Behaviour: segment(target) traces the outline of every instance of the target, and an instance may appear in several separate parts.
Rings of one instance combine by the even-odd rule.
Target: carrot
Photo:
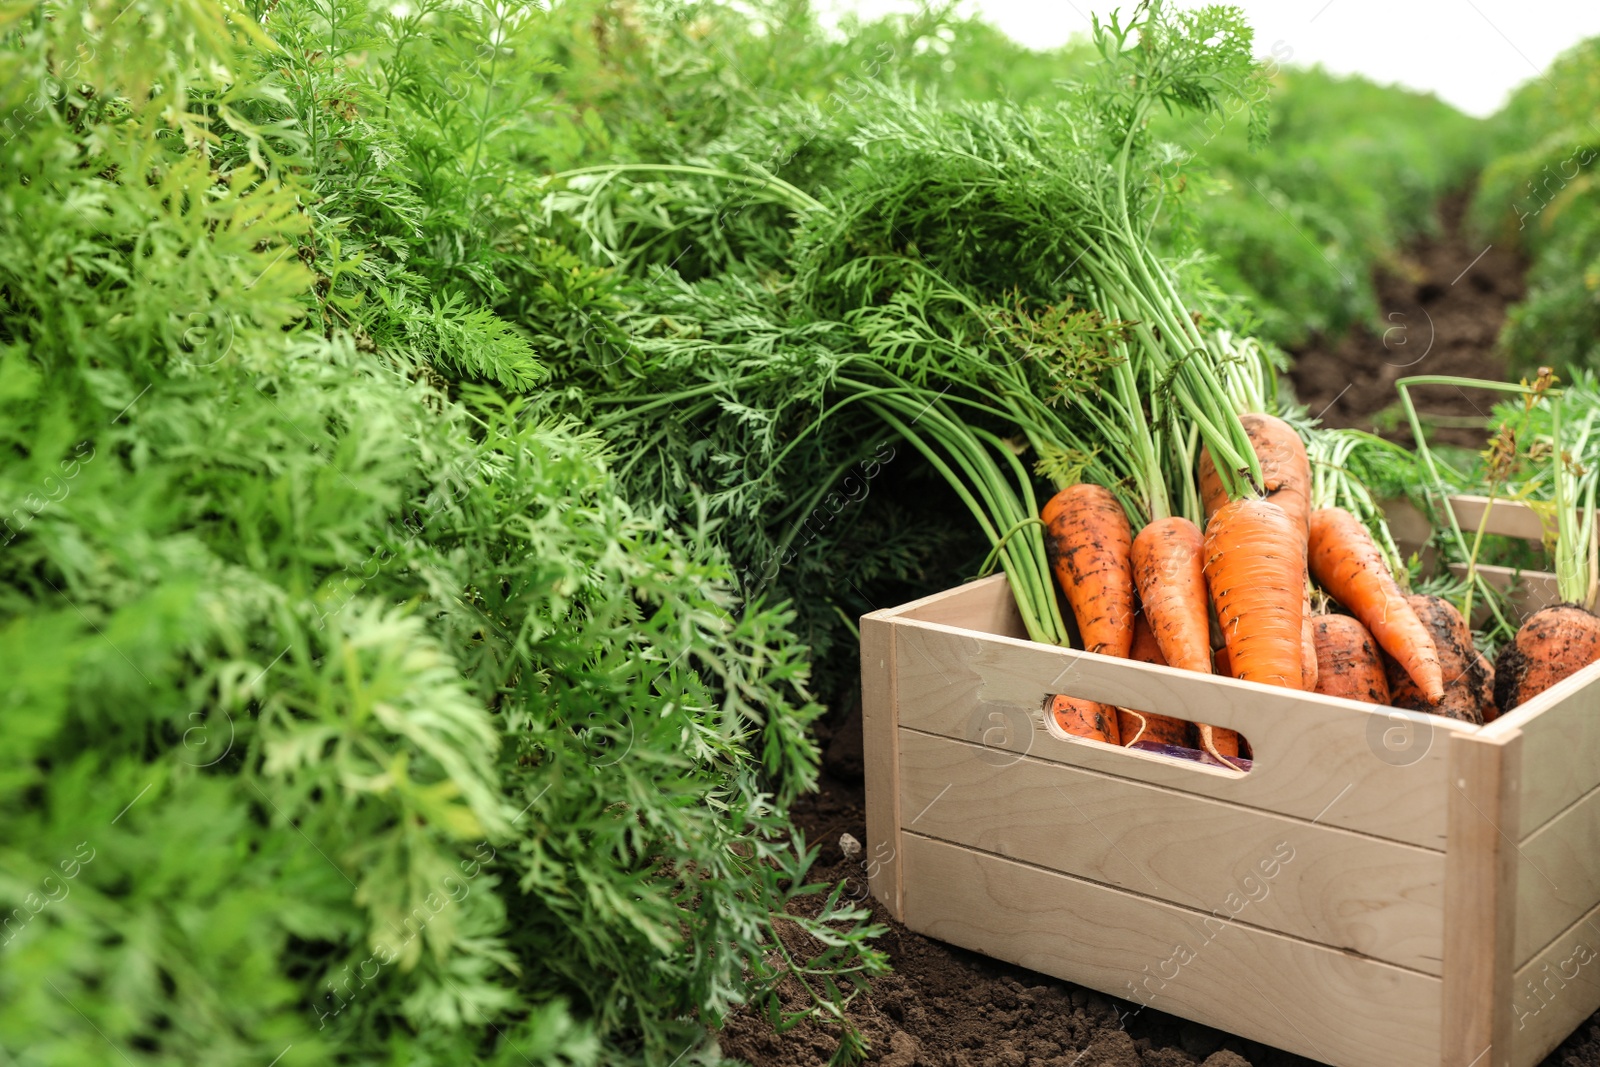
[[[1119,711],[1114,707],[1096,702],[1064,695],[1056,695],[1053,699],[1051,710],[1057,724],[1069,734],[1120,746]]]
[[[1406,600],[1433,638],[1444,682],[1444,697],[1436,706],[1429,703],[1406,671],[1392,658],[1386,659],[1393,706],[1410,710],[1426,711],[1479,725],[1485,722],[1485,709],[1493,706],[1493,672],[1484,670],[1486,662],[1474,645],[1470,629],[1454,606],[1441,598],[1413,594]]]
[[[1403,595],[1366,528],[1349,512],[1341,508],[1325,508],[1312,512],[1310,523],[1309,562],[1312,575],[1323,588],[1356,616],[1376,639],[1380,647],[1396,659],[1414,681],[1428,704],[1437,704],[1444,697],[1444,682],[1434,638]]]
[[[1487,679],[1490,696],[1483,707],[1483,721],[1486,725],[1494,721],[1501,714],[1495,694],[1497,690],[1496,683],[1496,673],[1494,667],[1480,650],[1477,654],[1479,669]]]
[[[1310,596],[1309,582],[1303,586],[1301,643],[1302,649],[1302,677],[1301,690],[1310,692],[1317,690],[1320,668],[1320,664],[1317,650]]]
[[[1040,514],[1046,528],[1045,542],[1056,575],[1076,619],[1083,647],[1088,651],[1126,659],[1131,648],[1135,607],[1134,585],[1130,560],[1132,532],[1122,507],[1107,489],[1084,482],[1059,492],[1046,503]]]
[[[1316,692],[1381,705],[1390,704],[1390,691],[1381,654],[1368,631],[1353,617],[1342,615],[1322,615],[1315,618],[1313,627],[1318,668]]]
[[[1501,652],[1496,664],[1495,703],[1503,714],[1536,696],[1600,658],[1600,618],[1576,605],[1563,604],[1542,609],[1531,616],[1519,630],[1513,642]]]
[[[1210,673],[1211,665],[1207,591],[1203,571],[1203,534],[1186,518],[1174,517],[1157,520],[1146,526],[1133,541],[1131,556],[1134,577],[1147,620],[1167,664],[1182,669]]]
[[[1302,680],[1302,628],[1305,573],[1305,539],[1284,510],[1265,500],[1246,498],[1224,504],[1208,522],[1204,539],[1204,573],[1217,612],[1234,677],[1298,689]]]
[[[1125,747],[1141,741],[1191,748],[1195,747],[1192,725],[1187,721],[1153,713],[1137,712],[1118,707],[1119,726]],[[1169,665],[1144,612],[1136,617],[1130,658],[1137,661],[1163,665]]]
[[[1281,507],[1299,529],[1307,530],[1310,511],[1311,471],[1303,441],[1293,428],[1274,416],[1250,412],[1240,417],[1260,461],[1265,499]],[[1198,468],[1199,487],[1208,522],[1228,499],[1208,450],[1202,450]]]
[[[1212,742],[1216,751],[1224,755],[1249,757],[1249,752],[1247,740],[1230,729],[1212,727],[1208,725],[1205,728],[1211,731]],[[1213,673],[1226,677],[1232,677],[1231,664],[1226,647],[1220,647],[1213,652]]]

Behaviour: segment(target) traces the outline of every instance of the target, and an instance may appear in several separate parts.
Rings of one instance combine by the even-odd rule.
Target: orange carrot
[[[1310,523],[1309,562],[1312,575],[1323,588],[1356,616],[1376,639],[1380,647],[1399,662],[1414,681],[1428,704],[1436,704],[1444,697],[1444,684],[1438,652],[1431,634],[1401,592],[1367,529],[1349,512],[1341,508],[1325,508],[1312,512]]]
[[[1502,714],[1526,702],[1600,658],[1600,618],[1576,605],[1564,604],[1542,609],[1531,616],[1519,630],[1513,642],[1502,651],[1496,665],[1495,702]]]
[[[1233,675],[1237,678],[1298,689],[1302,681],[1302,628],[1305,573],[1305,538],[1282,508],[1265,500],[1246,498],[1224,504],[1206,524],[1204,572],[1225,640]]]
[[[1311,472],[1304,444],[1294,429],[1280,419],[1267,414],[1251,413],[1240,416],[1259,460],[1262,470],[1265,499],[1281,507],[1300,530],[1307,529],[1310,507]],[[1228,499],[1208,451],[1202,449],[1198,470],[1200,490],[1208,522]]]
[[[1302,647],[1302,690],[1309,692],[1317,690],[1320,665],[1317,652],[1310,595],[1310,586],[1308,581],[1303,588],[1301,641]]]
[[[1321,615],[1314,620],[1313,628],[1318,666],[1318,682],[1315,692],[1382,705],[1390,704],[1390,691],[1383,662],[1378,647],[1366,629],[1353,617],[1342,615]]]
[[[1125,747],[1141,740],[1163,744],[1191,748],[1195,745],[1191,724],[1187,721],[1153,713],[1137,712],[1118,707],[1119,726]],[[1164,666],[1168,665],[1145,613],[1140,613],[1135,620],[1134,637],[1130,654],[1130,659]]]
[[[1146,617],[1167,664],[1183,669],[1210,674],[1211,666],[1207,593],[1203,571],[1203,535],[1192,522],[1179,516],[1150,522],[1133,541],[1131,556],[1134,576]]]
[[[1114,707],[1096,702],[1064,695],[1056,695],[1053,699],[1051,710],[1057,724],[1069,734],[1119,746],[1122,744],[1119,727],[1119,711]]]
[[[1076,619],[1084,650],[1125,659],[1131,648],[1135,607],[1134,585],[1130,561],[1132,532],[1122,507],[1107,489],[1087,483],[1072,486],[1058,493],[1046,503],[1040,514],[1046,528],[1046,544],[1056,575]]]
[[[1245,739],[1232,730],[1208,726],[1204,728],[1210,731],[1216,751],[1223,755],[1232,756],[1248,756],[1248,745]],[[1213,651],[1213,673],[1226,677],[1233,677],[1230,658],[1225,646]]]
[[[1407,710],[1426,711],[1475,724],[1486,723],[1485,710],[1493,705],[1493,671],[1485,671],[1486,662],[1474,645],[1470,629],[1456,608],[1446,600],[1434,596],[1412,595],[1406,600],[1432,635],[1439,658],[1445,690],[1443,699],[1438,704],[1429,704],[1407,672],[1392,657],[1387,660],[1392,705]]]

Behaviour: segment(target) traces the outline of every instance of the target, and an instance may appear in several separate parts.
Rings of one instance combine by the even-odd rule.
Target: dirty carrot
[[[1543,608],[1531,616],[1519,630],[1513,642],[1502,651],[1496,665],[1496,703],[1501,713],[1505,713],[1536,696],[1600,658],[1600,618],[1573,603]]]
[[[1320,667],[1315,638],[1309,581],[1303,587],[1301,643],[1302,647],[1302,690],[1310,692],[1317,690]]]
[[[1263,413],[1248,413],[1240,417],[1260,462],[1265,499],[1281,507],[1300,530],[1307,529],[1310,510],[1311,470],[1304,444],[1297,432],[1281,419]],[[1202,450],[1198,470],[1200,491],[1208,521],[1228,500],[1223,484],[1208,451]]]
[[[1190,520],[1179,516],[1156,520],[1143,528],[1132,544],[1131,557],[1134,578],[1148,623],[1168,665],[1209,674],[1211,669],[1207,592],[1203,570],[1203,534]]]
[[[1407,672],[1392,657],[1386,661],[1393,706],[1409,710],[1426,711],[1475,724],[1483,724],[1493,704],[1493,671],[1485,671],[1486,662],[1475,647],[1470,629],[1455,606],[1442,598],[1413,594],[1406,600],[1433,638],[1444,682],[1444,697],[1437,705],[1429,704]]]
[[[1437,648],[1431,635],[1396,583],[1369,532],[1349,511],[1338,507],[1314,510],[1310,520],[1309,565],[1315,580],[1362,622],[1383,649],[1409,673],[1428,704],[1436,704],[1444,697],[1444,685]]]
[[[1046,527],[1045,542],[1058,580],[1077,621],[1084,650],[1126,659],[1131,648],[1135,607],[1134,584],[1130,560],[1132,532],[1123,508],[1107,489],[1084,482],[1061,491],[1046,503],[1040,515]]]
[[[1389,705],[1391,698],[1384,662],[1375,641],[1358,620],[1347,615],[1321,615],[1313,620],[1313,629],[1318,667],[1318,681],[1315,691],[1327,695],[1362,701],[1378,705]]]
[[[1084,699],[1057,694],[1053,699],[1051,712],[1058,726],[1069,734],[1118,746],[1122,744],[1119,726],[1119,710],[1115,707]]]
[[[1208,522],[1204,542],[1204,573],[1220,623],[1234,677],[1296,689],[1302,684],[1302,630],[1305,571],[1305,538],[1282,508],[1264,500],[1247,498],[1223,504]]]

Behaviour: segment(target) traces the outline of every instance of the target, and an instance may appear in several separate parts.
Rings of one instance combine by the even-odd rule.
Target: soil
[[[1409,444],[1410,428],[1400,409],[1394,382],[1403,376],[1446,375],[1505,380],[1508,370],[1494,347],[1508,306],[1523,297],[1525,264],[1518,254],[1472,234],[1463,227],[1467,193],[1446,197],[1439,209],[1439,234],[1414,241],[1393,263],[1375,274],[1381,330],[1360,325],[1335,342],[1319,337],[1295,353],[1290,377],[1300,400],[1328,426],[1363,428]],[[1419,414],[1439,428],[1432,441],[1482,449],[1486,441],[1483,425],[1496,395],[1452,386],[1425,386],[1412,389]]]
[[[893,972],[875,979],[847,1006],[848,1019],[870,1043],[869,1062],[893,1067],[1312,1067],[1309,1060],[912,933],[891,919],[867,893],[863,855],[845,856],[841,835],[866,843],[860,712],[858,706],[818,729],[826,751],[819,792],[802,798],[792,810],[796,823],[822,851],[811,880],[829,884],[847,881],[847,892],[889,930],[877,943],[892,962]],[[1521,296],[1523,263],[1497,247],[1486,252],[1461,232],[1464,195],[1441,205],[1441,234],[1408,247],[1396,268],[1377,277],[1381,307],[1397,328],[1384,337],[1362,329],[1334,344],[1318,342],[1298,354],[1293,378],[1300,397],[1329,424],[1378,430],[1405,441],[1410,435],[1380,414],[1393,403],[1396,378],[1419,373],[1505,377],[1493,347],[1506,307]],[[731,1017],[719,1035],[722,1053],[758,1067],[822,1067],[839,1046],[838,1027],[809,1021],[779,1036],[764,1017],[743,1011]],[[1600,1019],[1598,1012],[1550,1056],[1540,1067],[1600,1067]],[[1484,416],[1486,399],[1448,388],[1418,391],[1419,408],[1450,420]],[[1448,426],[1439,432],[1449,442],[1482,447],[1482,430]]]

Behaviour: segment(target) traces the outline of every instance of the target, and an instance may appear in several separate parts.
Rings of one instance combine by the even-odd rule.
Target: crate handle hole
[[[1043,705],[1045,732],[1061,740],[1132,750],[1180,763],[1222,770],[1240,776],[1252,770],[1251,748],[1244,735],[1217,727],[1216,745],[1221,751],[1215,754],[1206,750],[1199,740],[1199,724],[1173,716],[1157,715],[1124,707],[1098,703],[1064,694],[1046,694]],[[1237,742],[1239,756],[1233,756],[1228,752],[1230,736]]]

